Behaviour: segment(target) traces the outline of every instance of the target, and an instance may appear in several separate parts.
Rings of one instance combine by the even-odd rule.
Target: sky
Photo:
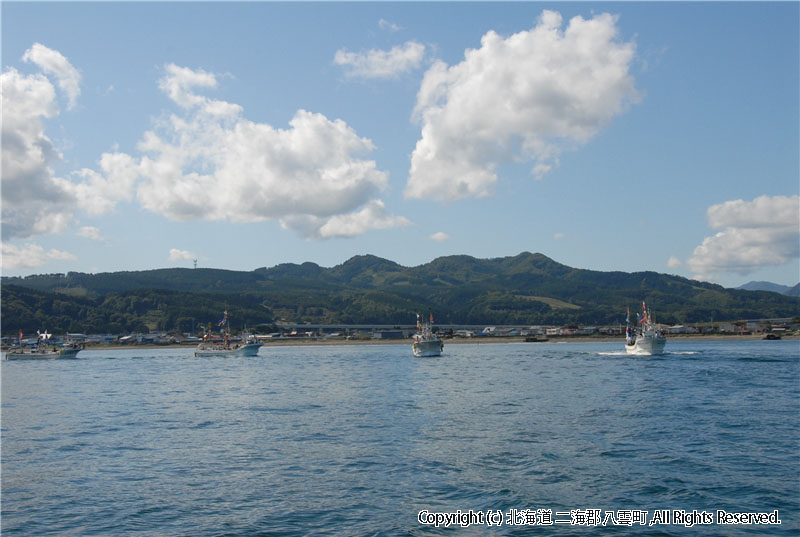
[[[448,254],[492,258],[536,251],[571,267],[605,271],[657,271],[734,287],[756,279],[794,286],[800,279],[800,3],[411,2],[298,3],[4,2],[0,6],[2,33],[2,275],[11,276],[75,271],[92,273],[192,266],[246,271],[280,264],[311,262],[330,268],[356,255],[371,254],[414,267]]]

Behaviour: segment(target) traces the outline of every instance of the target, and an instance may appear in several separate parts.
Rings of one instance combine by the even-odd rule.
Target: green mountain
[[[751,281],[736,288],[739,289],[753,291],[770,291],[788,295],[795,292],[800,288],[800,284],[798,284],[793,287],[788,286],[765,281]],[[792,296],[797,296],[797,294],[793,294]]]
[[[434,311],[437,324],[571,324],[594,325],[622,323],[627,306],[635,312],[644,299],[654,309],[657,319],[667,324],[800,316],[800,298],[770,292],[727,289],[721,286],[653,272],[603,272],[571,268],[540,254],[522,253],[510,258],[478,259],[464,255],[441,257],[418,267],[406,267],[372,255],[356,256],[340,265],[327,269],[313,263],[279,265],[247,272],[212,269],[173,269],[95,274],[67,273],[2,279],[2,327],[5,334],[46,328],[55,333],[61,331],[122,333],[150,328],[187,331],[193,326],[215,322],[227,308],[235,328],[276,322],[350,324],[413,324],[416,312]]]

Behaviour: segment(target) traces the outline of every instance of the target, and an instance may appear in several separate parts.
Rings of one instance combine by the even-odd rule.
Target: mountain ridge
[[[3,331],[13,330],[18,318],[25,318],[29,329],[65,327],[73,331],[100,331],[102,326],[127,329],[133,326],[185,327],[187,318],[204,322],[210,311],[237,308],[248,313],[234,316],[244,323],[264,323],[268,312],[272,321],[321,324],[409,324],[417,311],[433,308],[438,322],[449,324],[615,324],[623,322],[626,309],[636,310],[644,300],[656,310],[658,319],[669,324],[759,318],[792,317],[800,315],[800,299],[771,292],[727,289],[718,285],[650,271],[628,273],[619,271],[604,272],[568,267],[540,253],[523,252],[515,256],[481,259],[465,255],[443,256],[414,267],[405,267],[395,262],[372,255],[355,256],[329,269],[310,262],[300,264],[288,263],[246,271],[177,268],[92,274],[76,273],[39,275],[22,278],[3,277]],[[192,314],[193,300],[203,304],[203,313]],[[72,311],[66,318],[58,312],[62,310]],[[139,309],[128,306],[135,301]]]
[[[769,291],[778,293],[789,296],[800,296],[800,283],[796,284],[793,286],[789,286],[766,281],[751,281],[735,288],[739,290],[758,291]]]

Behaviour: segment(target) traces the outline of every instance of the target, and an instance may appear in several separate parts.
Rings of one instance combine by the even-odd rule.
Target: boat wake
[[[652,356],[647,353],[634,354],[636,353],[631,354],[626,351],[616,351],[614,352],[598,352],[595,354],[602,356]],[[666,351],[656,355],[651,355],[654,356],[685,355],[697,355],[701,353],[698,351]]]

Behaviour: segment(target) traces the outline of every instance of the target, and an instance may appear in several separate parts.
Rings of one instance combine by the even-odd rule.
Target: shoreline
[[[393,339],[344,340],[324,339],[299,339],[283,339],[264,342],[263,348],[274,347],[301,346],[379,346],[412,344],[411,338]],[[169,344],[165,345],[151,344],[126,344],[112,343],[85,346],[83,350],[162,349],[193,349],[197,344]],[[668,338],[668,341],[755,341],[763,339],[764,335],[676,335]],[[475,337],[471,338],[453,338],[444,340],[445,345],[478,344],[496,344],[527,343],[524,337]],[[580,336],[550,337],[545,341],[530,342],[531,344],[544,343],[583,343],[624,341],[624,338],[614,337]],[[800,335],[783,336],[781,340],[800,341]]]

